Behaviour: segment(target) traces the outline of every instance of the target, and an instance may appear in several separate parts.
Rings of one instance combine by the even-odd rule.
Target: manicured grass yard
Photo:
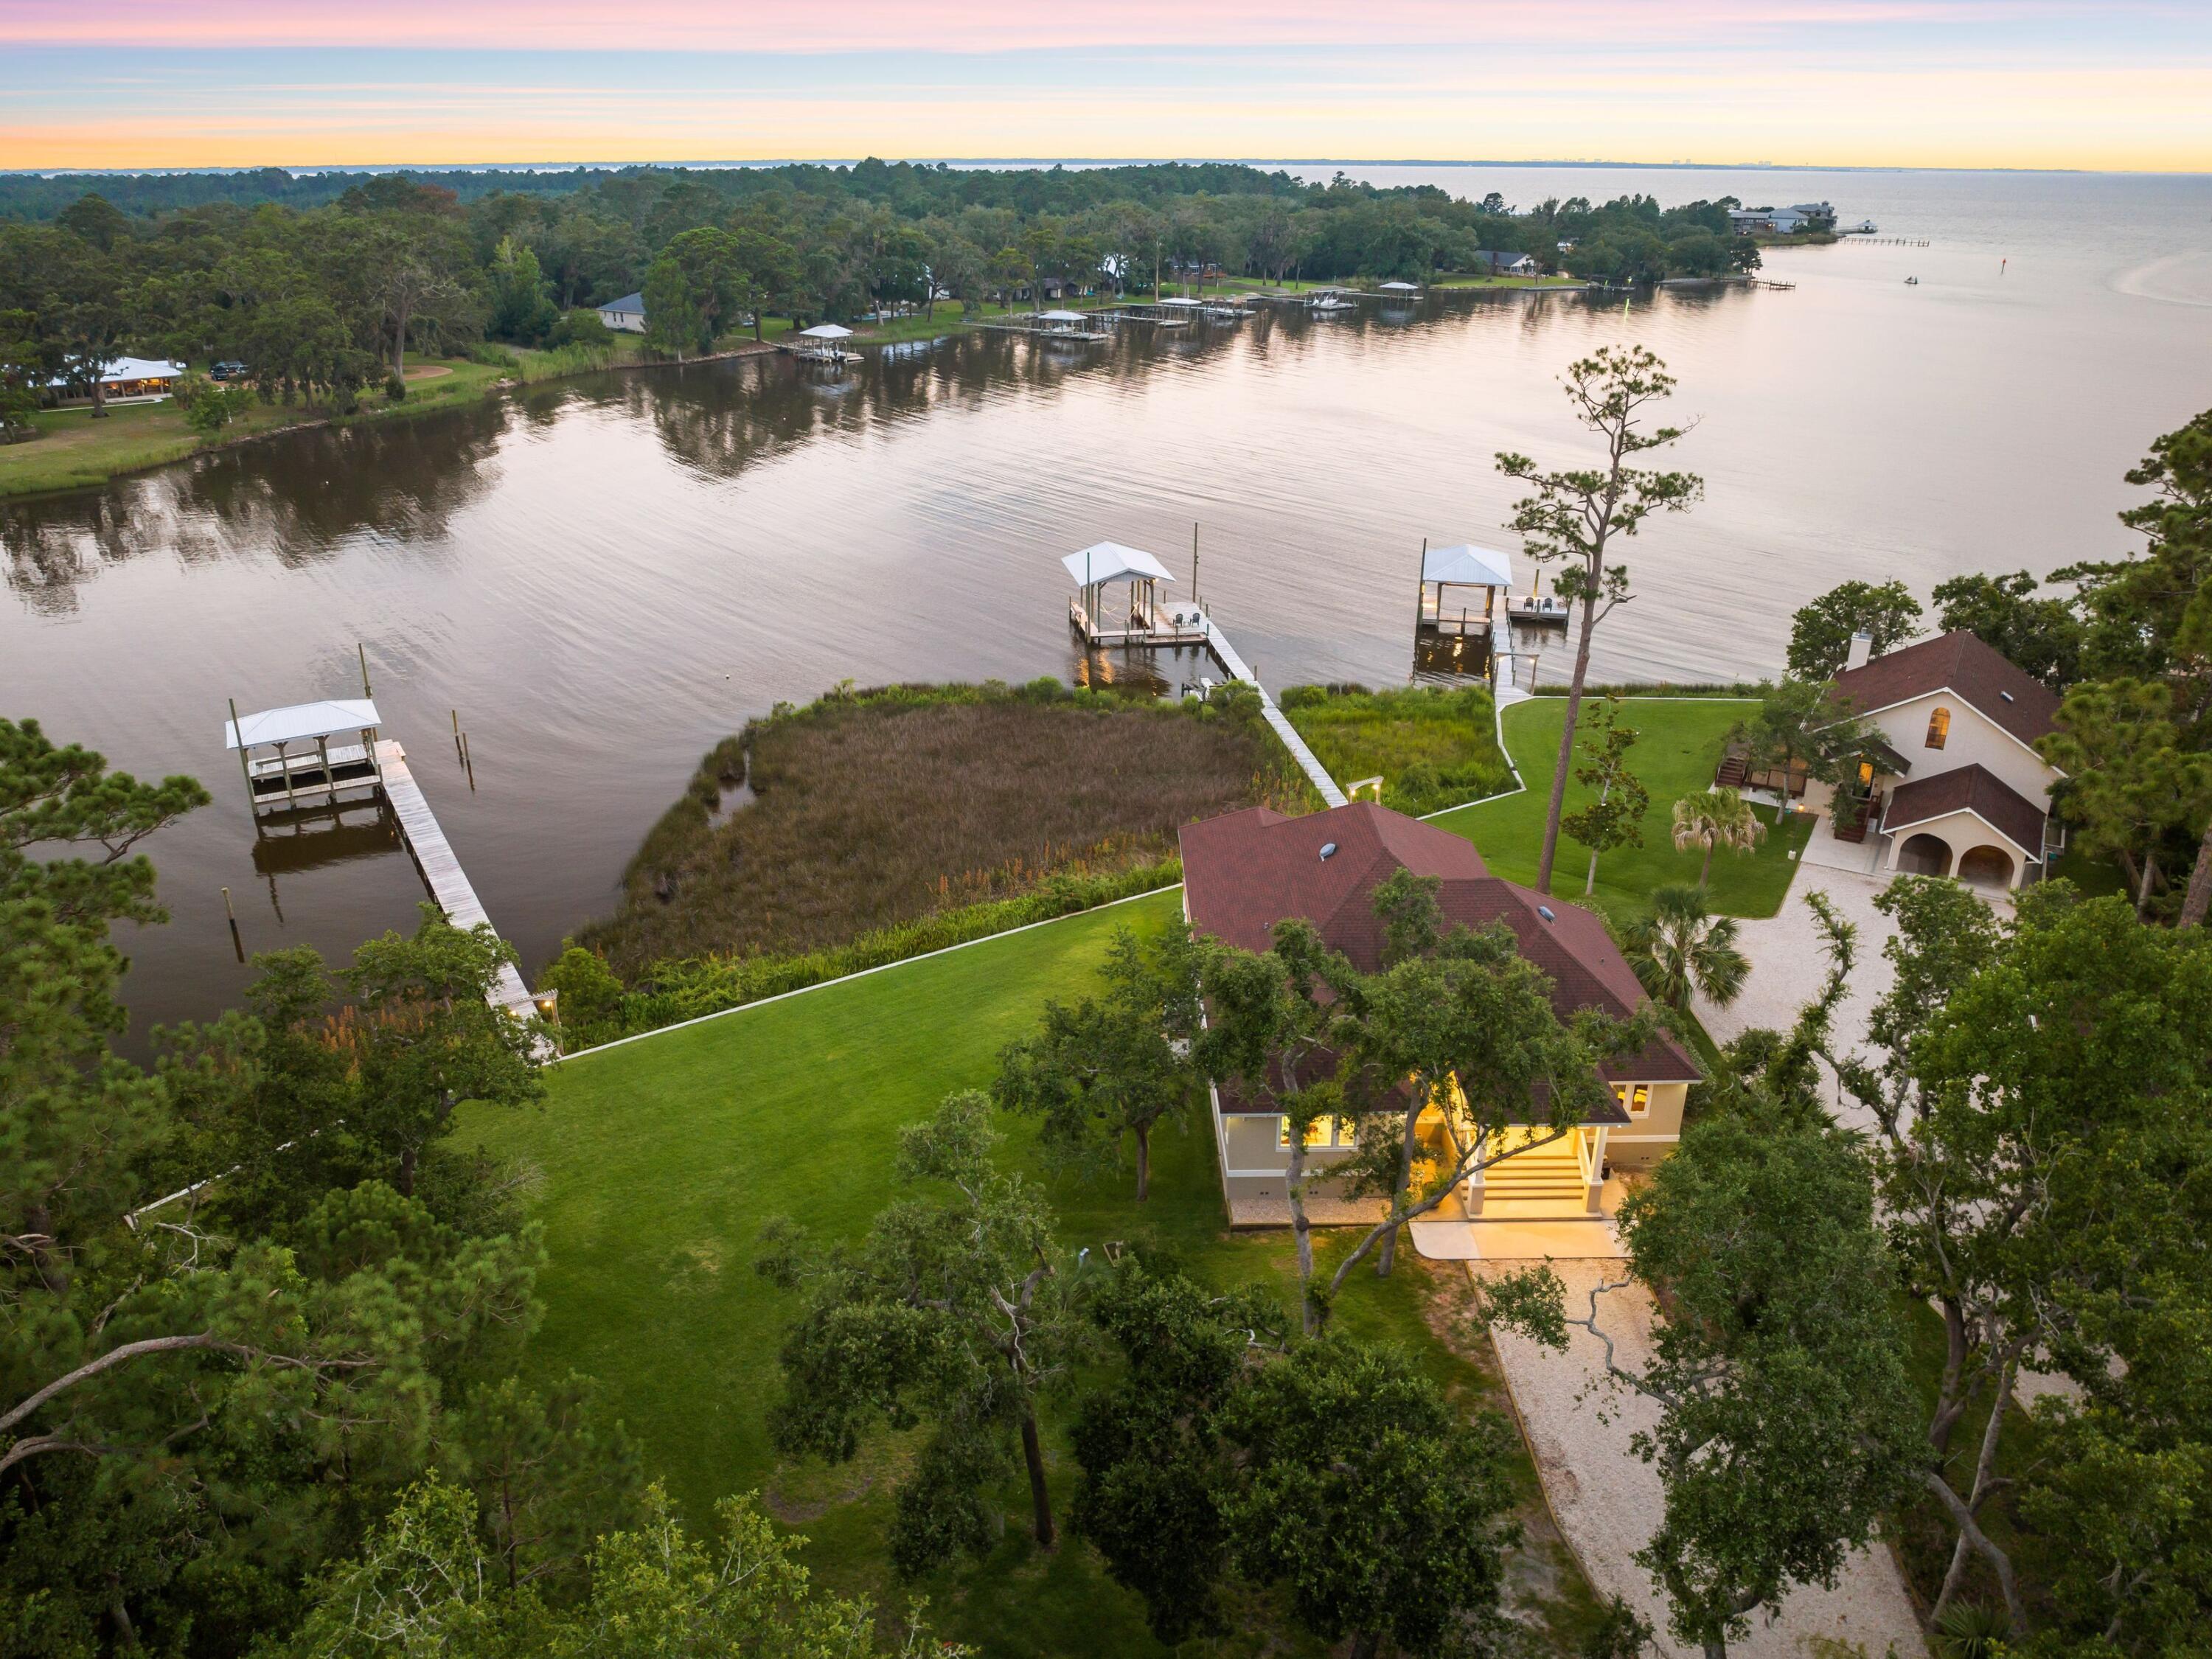
[[[987,1085],[1001,1045],[1031,1025],[1047,997],[1079,995],[1116,927],[1158,928],[1179,914],[1172,891],[1085,915],[571,1060],[554,1069],[542,1110],[469,1109],[460,1137],[542,1171],[533,1211],[544,1224],[550,1263],[539,1285],[546,1316],[531,1363],[541,1376],[580,1370],[604,1380],[647,1461],[696,1522],[720,1495],[761,1487],[777,1513],[816,1540],[806,1559],[823,1580],[896,1609],[905,1599],[883,1565],[890,1491],[911,1443],[890,1437],[841,1468],[781,1468],[766,1439],[766,1413],[781,1387],[776,1352],[795,1305],[750,1269],[760,1226],[778,1213],[801,1216],[825,1237],[857,1237],[896,1194],[887,1182],[896,1133],[954,1089]],[[1079,1541],[1040,1557],[1023,1531],[1025,1488],[1003,1493],[1007,1536],[991,1562],[925,1586],[940,1626],[994,1655],[1156,1653],[1135,1601],[1109,1583]],[[1156,1140],[1152,1199],[1139,1209],[1125,1181],[1048,1181],[1066,1244],[1140,1242],[1208,1283],[1291,1282],[1288,1236],[1224,1232],[1212,1137],[1199,1124]],[[1462,1358],[1431,1326],[1468,1295],[1462,1274],[1425,1268],[1407,1251],[1389,1282],[1356,1273],[1340,1303],[1341,1329],[1402,1342],[1455,1397],[1470,1406],[1491,1395],[1481,1359]],[[1532,1571],[1562,1586],[1551,1620],[1564,1643],[1589,1616],[1588,1593],[1563,1551],[1541,1542]],[[1251,1608],[1218,1653],[1304,1652],[1273,1608]],[[1061,1409],[1050,1436],[1055,1504],[1063,1522],[1074,1478]],[[1016,1121],[1005,1152],[1018,1167],[1036,1169],[1034,1133]],[[1543,1525],[1533,1470],[1519,1473],[1526,1514]]]
[[[1641,733],[1628,763],[1649,792],[1651,805],[1643,824],[1644,846],[1613,852],[1600,860],[1595,897],[1606,911],[1624,922],[1645,910],[1651,889],[1669,882],[1696,883],[1703,854],[1675,850],[1671,837],[1672,808],[1677,799],[1710,787],[1728,730],[1753,707],[1749,700],[1701,698],[1627,698],[1623,720]],[[1493,872],[1525,884],[1534,881],[1547,800],[1565,710],[1565,698],[1544,696],[1514,704],[1503,714],[1506,745],[1528,787],[1522,793],[1458,809],[1434,821],[1474,841]],[[1721,913],[1749,917],[1771,916],[1778,910],[1814,822],[1808,814],[1794,814],[1777,830],[1771,808],[1757,808],[1769,832],[1753,854],[1716,852],[1711,872],[1710,902]],[[1588,850],[1561,836],[1553,890],[1565,897],[1582,896]],[[1564,808],[1570,814],[1588,803],[1593,793],[1571,777]]]

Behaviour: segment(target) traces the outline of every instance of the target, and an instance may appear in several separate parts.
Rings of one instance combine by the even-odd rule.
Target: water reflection
[[[1177,568],[1200,521],[1207,605],[1267,684],[1476,678],[1470,645],[1408,644],[1419,544],[1498,536],[1518,491],[1493,470],[1501,448],[1565,465],[1590,452],[1556,385],[1564,365],[1602,343],[1647,343],[1678,375],[1686,441],[1666,458],[1709,479],[1696,513],[1652,523],[1628,552],[1638,593],[1594,641],[1598,678],[1731,678],[1777,668],[1794,607],[1847,574],[1928,586],[1990,557],[2042,570],[2101,550],[2142,442],[2200,407],[2212,343],[2173,335],[2171,308],[2091,288],[2038,303],[2020,280],[1974,302],[1968,276],[1916,250],[1942,313],[1867,248],[1803,251],[1792,293],[1676,289],[1642,298],[1461,290],[1327,321],[1285,306],[1228,325],[1130,326],[1076,354],[998,330],[969,330],[878,353],[827,379],[781,356],[611,374],[532,386],[476,407],[349,430],[299,432],[76,495],[0,507],[9,586],[0,600],[0,702],[141,774],[197,773],[217,798],[152,847],[175,925],[128,938],[140,1019],[198,1016],[234,1000],[246,975],[234,961],[221,890],[231,889],[246,951],[308,942],[340,958],[366,935],[411,923],[422,890],[404,855],[358,819],[284,845],[257,836],[219,734],[226,697],[253,708],[358,692],[360,646],[381,708],[494,920],[534,973],[581,920],[611,905],[623,866],[705,751],[753,715],[838,684],[1042,675],[1171,696],[1220,671],[1195,655],[1084,654],[1066,634],[1064,552],[1103,538],[1151,549]],[[1572,638],[1562,629],[1524,641],[1544,682],[1560,679]],[[454,708],[471,731],[477,787],[441,753]]]
[[[8,555],[8,585],[35,613],[53,617],[76,611],[82,586],[110,567],[163,553],[189,568],[239,557],[267,557],[294,571],[312,568],[364,532],[417,548],[444,533],[453,517],[482,495],[489,482],[483,468],[514,412],[500,401],[433,417],[311,430],[211,453],[152,474],[118,479],[100,489],[9,505],[0,514],[0,544]]]

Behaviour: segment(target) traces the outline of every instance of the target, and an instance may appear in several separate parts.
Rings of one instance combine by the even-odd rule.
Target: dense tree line
[[[60,204],[64,180],[15,179],[0,186],[0,418],[21,431],[39,391],[57,377],[98,398],[97,367],[121,353],[246,363],[264,397],[349,404],[362,389],[398,374],[408,350],[457,355],[481,343],[605,343],[589,319],[564,323],[563,312],[642,290],[657,347],[690,353],[769,313],[798,319],[848,318],[887,307],[1036,296],[1056,283],[1085,293],[1151,291],[1162,274],[1201,286],[1216,271],[1269,278],[1414,279],[1486,268],[1483,254],[1528,254],[1540,268],[1623,283],[1720,273],[1756,264],[1756,248],[1729,233],[1727,200],[1663,209],[1650,196],[1547,201],[1518,213],[1497,195],[1470,204],[1432,186],[1380,188],[1341,178],[1306,185],[1283,173],[1213,163],[1091,169],[969,170],[872,162],[848,167],[595,170],[559,174],[198,175],[101,178]]]

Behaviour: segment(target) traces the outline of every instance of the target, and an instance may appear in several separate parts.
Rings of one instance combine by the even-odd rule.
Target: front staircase
[[[1578,1133],[1571,1134],[1516,1153],[1485,1170],[1479,1187],[1480,1204],[1470,1203],[1471,1218],[1477,1219],[1523,1219],[1587,1216],[1596,1212],[1590,1194],[1591,1182],[1584,1170]]]

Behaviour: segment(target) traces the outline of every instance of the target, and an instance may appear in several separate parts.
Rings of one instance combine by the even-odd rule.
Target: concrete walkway
[[[1661,1480],[1629,1446],[1632,1435],[1656,1423],[1657,1406],[1632,1391],[1607,1389],[1602,1383],[1603,1345],[1586,1332],[1571,1328],[1569,1350],[1558,1353],[1517,1335],[1495,1333],[1501,1368],[1557,1521],[1601,1598],[1617,1593],[1652,1623],[1661,1655],[1696,1656],[1668,1635],[1666,1604],[1647,1572],[1631,1559],[1657,1528],[1665,1510]],[[1808,1638],[1839,1638],[1863,1646],[1871,1659],[1881,1659],[1893,1643],[1900,1659],[1917,1659],[1926,1650],[1900,1575],[1885,1546],[1852,1555],[1832,1591],[1806,1585],[1790,1593],[1772,1622],[1755,1620],[1749,1638],[1729,1648],[1740,1659],[1806,1659]],[[1633,1372],[1650,1360],[1656,1309],[1647,1293],[1632,1285],[1600,1297],[1599,1323],[1616,1343],[1617,1364]],[[1553,1268],[1565,1285],[1571,1314],[1585,1310],[1591,1285],[1626,1277],[1620,1261],[1563,1261]],[[1477,1280],[1501,1268],[1471,1261],[1468,1270]]]

